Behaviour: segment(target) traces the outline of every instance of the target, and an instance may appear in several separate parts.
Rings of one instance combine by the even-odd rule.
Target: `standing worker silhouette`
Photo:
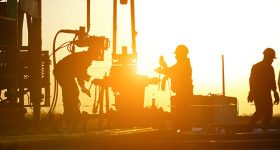
[[[90,77],[87,72],[88,67],[90,66],[94,58],[92,57],[94,56],[91,51],[94,51],[90,49],[87,51],[73,53],[67,56],[58,62],[55,67],[53,72],[55,77],[62,89],[62,93],[64,112],[63,111],[64,119],[69,122],[76,124],[80,122],[81,120],[81,113],[79,108],[80,104],[79,95],[79,89],[77,85],[77,81],[79,85],[81,90],[81,91],[85,93],[89,96],[90,96],[90,91],[84,87],[85,81],[90,81]]]
[[[161,66],[165,66],[164,67],[160,67],[155,70],[156,72],[164,74],[171,78],[171,89],[176,95],[171,97],[171,105],[172,123],[173,127],[177,129],[188,129],[191,127],[189,121],[189,109],[191,100],[193,96],[192,72],[190,61],[188,57],[188,52],[189,54],[188,48],[184,45],[178,45],[174,53],[175,53],[177,62],[176,64],[168,68],[165,62],[162,57],[161,60]]]
[[[263,60],[257,63],[252,67],[249,81],[250,85],[250,91],[248,97],[248,102],[254,102],[255,106],[256,109],[249,122],[248,129],[248,130],[252,130],[257,121],[262,118],[262,129],[268,129],[270,126],[270,122],[272,118],[273,112],[273,104],[271,95],[271,91],[273,91],[275,100],[274,99],[274,104],[278,105],[279,101],[279,96],[277,92],[274,70],[274,69],[272,65],[273,61],[276,57],[275,56],[275,52],[272,48],[268,48],[264,50],[263,55],[264,55]]]

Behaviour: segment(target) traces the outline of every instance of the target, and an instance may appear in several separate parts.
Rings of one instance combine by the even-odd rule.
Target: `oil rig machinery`
[[[93,79],[92,84],[99,87],[98,98],[95,99],[93,106],[93,115],[83,111],[83,116],[87,119],[95,118],[103,120],[105,119],[110,120],[120,120],[117,122],[132,122],[136,123],[141,120],[154,120],[160,116],[166,116],[167,112],[165,112],[161,109],[159,109],[154,105],[149,109],[144,107],[145,87],[150,84],[158,84],[158,78],[150,78],[146,76],[137,74],[137,61],[136,40],[135,21],[134,0],[130,0],[131,30],[131,38],[132,42],[131,46],[132,52],[128,53],[128,46],[122,46],[121,53],[117,53],[117,20],[118,0],[113,0],[113,38],[112,45],[113,49],[112,56],[112,64],[109,75],[105,75],[103,79]],[[73,33],[78,38],[72,41],[73,44],[79,47],[99,48],[94,49],[97,56],[95,61],[104,61],[104,51],[108,49],[109,45],[109,39],[103,36],[92,36],[88,35],[90,28],[90,0],[87,0],[87,32],[83,26],[78,30],[60,30],[58,33],[62,32],[67,33]],[[109,88],[111,88],[114,95],[115,109],[110,108],[109,92]],[[128,0],[121,0],[120,5],[128,5]],[[58,48],[54,48],[53,54],[55,59],[55,53]],[[58,86],[56,82],[54,86]]]
[[[33,117],[35,121],[40,120],[40,113],[41,107],[50,107],[51,112],[54,108],[57,95],[53,95],[54,99],[51,105],[50,94],[50,68],[49,51],[42,51],[41,24],[41,0],[25,2],[25,0],[8,0],[0,2],[0,84],[0,89],[1,93],[0,98],[0,119],[23,119],[26,112],[26,107],[33,107]],[[135,15],[134,0],[113,0],[113,19],[112,64],[109,75],[105,75],[102,79],[94,79],[92,83],[99,87],[100,90],[98,98],[93,105],[93,114],[84,113],[85,118],[114,119],[121,120],[121,122],[126,122],[130,121],[135,122],[145,119],[149,121],[168,119],[170,114],[154,106],[149,109],[144,108],[145,87],[150,84],[156,84],[160,81],[156,78],[149,78],[145,76],[137,74],[136,69],[137,56],[136,45]],[[232,97],[212,95],[210,96],[195,96],[191,110],[194,115],[192,119],[193,124],[218,123],[232,123],[237,116],[237,99]],[[56,34],[55,40],[59,33],[69,33],[75,35],[74,41],[67,43],[74,47],[90,47],[94,44],[98,45],[99,49],[96,49],[96,61],[104,61],[104,52],[109,46],[109,39],[103,36],[91,36],[88,34],[90,30],[90,0],[87,0],[87,32],[83,26],[78,30],[61,30]],[[123,5],[130,3],[131,25],[131,36],[132,42],[131,46],[132,52],[128,53],[128,46],[122,46],[121,53],[117,53],[117,14],[119,1]],[[23,47],[22,42],[23,15],[26,14],[28,31],[28,45]],[[115,110],[110,109],[109,92],[110,87],[114,94]],[[53,64],[56,64],[55,52],[66,45],[55,48],[55,41],[54,39],[53,56]],[[26,3],[32,4],[35,8],[31,9]],[[56,93],[58,85],[54,82]]]
[[[50,63],[48,51],[43,51],[41,45],[42,45],[41,30],[41,1],[33,1],[32,6],[36,9],[31,9],[24,1],[10,0],[2,1],[0,3],[0,89],[1,93],[0,102],[0,120],[13,120],[24,119],[26,111],[26,107],[32,107],[33,111],[34,120],[40,120],[40,113],[41,107],[50,107]],[[22,32],[23,30],[24,14],[27,18],[28,38],[28,44],[23,46],[22,42],[23,36]]]
[[[49,58],[49,51],[42,51],[41,20],[41,1],[9,0],[0,2],[0,82],[1,99],[0,100],[0,118],[13,120],[16,119],[24,119],[26,111],[26,107],[32,107],[34,120],[40,120],[41,112],[41,107],[55,107],[55,104],[51,103],[50,96],[50,66],[51,62]],[[118,0],[113,0],[114,7],[113,16],[113,43],[112,66],[109,75],[101,79],[96,79],[92,82],[101,88],[98,100],[94,106],[95,113],[99,116],[104,117],[104,111],[107,115],[110,111],[109,105],[109,87],[111,87],[115,96],[116,110],[122,114],[140,113],[144,107],[144,99],[145,87],[149,84],[155,84],[159,81],[155,78],[150,78],[136,73],[136,63],[137,59],[136,44],[135,18],[134,7],[134,0],[130,0],[132,40],[132,54],[127,53],[127,46],[123,46],[121,55],[117,53],[117,10]],[[59,33],[67,33],[74,34],[76,38],[71,42],[72,46],[85,47],[90,47],[94,44],[100,45],[100,49],[96,50],[96,61],[104,61],[104,52],[109,46],[109,40],[103,36],[91,36],[88,34],[90,29],[90,0],[87,0],[87,32],[83,26],[78,30],[60,30],[56,35],[55,39]],[[24,14],[27,18],[28,38],[28,45],[22,46],[23,33],[22,35]],[[55,41],[54,42],[53,65],[56,63],[55,53],[60,48],[55,48]],[[121,0],[119,3],[125,5],[129,2],[126,0]],[[55,82],[54,86],[59,86]]]

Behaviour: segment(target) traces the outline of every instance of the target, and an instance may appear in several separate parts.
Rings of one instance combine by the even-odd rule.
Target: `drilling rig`
[[[83,113],[85,117],[111,120],[116,118],[120,122],[139,120],[139,117],[150,116],[144,106],[145,87],[149,84],[157,84],[158,80],[157,78],[149,78],[145,76],[137,74],[137,63],[136,40],[135,21],[134,0],[130,0],[131,26],[132,52],[128,53],[128,46],[122,46],[122,52],[117,54],[117,9],[118,4],[125,5],[129,4],[127,0],[122,0],[118,2],[118,0],[113,0],[113,40],[112,44],[113,48],[112,59],[112,64],[109,75],[105,75],[103,79],[93,79],[92,84],[99,87],[98,100],[95,100],[93,107],[93,113],[91,116],[86,112]],[[73,30],[63,29],[58,31],[54,39],[54,44],[55,45],[56,38],[59,33],[65,33],[74,34],[75,38],[70,43],[72,48],[76,46],[80,47],[97,48],[93,50],[96,55],[94,61],[104,61],[104,51],[109,48],[109,39],[102,36],[91,36],[88,34],[90,29],[90,0],[87,0],[87,31],[85,31],[85,27],[82,27],[78,30]],[[110,107],[109,92],[109,88],[111,88],[114,95],[115,109]],[[61,47],[57,48],[54,46],[53,51],[53,63],[55,68],[56,60],[55,52]],[[56,102],[57,94],[54,94],[54,99],[50,109],[53,110],[55,106],[54,102]],[[54,93],[57,93],[58,84],[55,80],[55,89]],[[69,52],[75,53],[74,49]],[[153,109],[154,112],[157,109]],[[121,120],[125,118],[125,121]]]
[[[134,0],[113,0],[113,33],[112,50],[113,48],[112,57],[112,64],[109,75],[105,75],[102,79],[94,79],[93,84],[96,86],[100,87],[98,100],[95,100],[93,107],[93,113],[92,117],[96,118],[112,120],[116,120],[120,123],[132,123],[136,124],[143,120],[148,121],[156,120],[156,118],[161,119],[167,114],[163,110],[155,107],[154,103],[150,110],[144,107],[145,87],[151,84],[158,84],[158,78],[150,78],[146,76],[137,74],[137,60],[136,41],[136,37],[137,33],[135,27],[135,13]],[[118,41],[117,37],[118,13],[118,4],[123,5],[130,5],[131,35],[131,48],[129,49],[127,45],[121,46],[121,53],[117,53],[117,45]],[[110,108],[109,91],[110,87],[114,95],[115,108]]]
[[[50,63],[48,51],[43,51],[41,47],[42,40],[41,37],[41,0],[34,1],[16,0],[7,0],[5,1],[0,1],[0,81],[0,119],[12,120],[24,118],[27,111],[25,107],[32,107],[33,111],[33,116],[35,120],[40,120],[40,111],[41,107],[51,107],[50,110],[54,109],[57,98],[57,89],[58,85],[54,80],[54,100],[50,104]],[[158,121],[164,119],[170,119],[170,114],[155,106],[154,100],[151,108],[144,108],[145,88],[151,84],[156,84],[159,82],[157,78],[150,78],[146,76],[137,74],[137,61],[136,38],[134,0],[113,0],[113,26],[112,55],[112,65],[110,69],[110,73],[101,79],[93,79],[92,84],[99,88],[98,98],[94,101],[93,108],[93,114],[84,113],[85,117],[90,118],[113,120],[124,123],[131,122],[136,124],[143,120],[149,122]],[[55,66],[55,52],[64,46],[56,48],[55,43],[56,38],[59,33],[66,33],[75,35],[74,40],[68,43],[72,53],[75,53],[74,46],[93,48],[95,53],[95,61],[104,61],[104,54],[110,45],[109,39],[104,36],[99,36],[89,35],[90,27],[90,0],[87,0],[87,28],[81,27],[77,30],[61,29],[55,36],[53,52],[53,63]],[[124,5],[130,4],[131,36],[131,47],[124,45],[121,46],[121,53],[117,53],[118,46],[117,31],[118,22],[117,17],[119,4]],[[208,113],[198,113],[211,106],[211,112],[219,115],[221,111],[214,111],[214,106],[220,109],[222,105],[231,107],[230,104],[234,104],[234,110],[232,114],[236,114],[235,110],[237,106],[236,99],[230,100],[226,97],[212,96],[196,96],[192,107],[194,112],[203,116]],[[28,45],[22,45],[22,32],[24,15],[26,16],[28,32]],[[109,88],[113,93],[114,109],[110,103]],[[200,124],[205,124],[207,118],[203,120],[194,120]],[[32,4],[36,9],[29,9],[28,4]],[[225,117],[225,122],[230,122]]]

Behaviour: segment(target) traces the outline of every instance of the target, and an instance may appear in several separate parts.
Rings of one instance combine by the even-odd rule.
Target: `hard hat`
[[[184,45],[178,45],[176,48],[175,52],[174,53],[174,54],[181,55],[187,55],[189,51],[188,52],[188,48]]]
[[[275,60],[276,56],[275,51],[271,48],[266,48],[263,53],[264,55],[265,56],[269,56],[267,57],[274,58]]]

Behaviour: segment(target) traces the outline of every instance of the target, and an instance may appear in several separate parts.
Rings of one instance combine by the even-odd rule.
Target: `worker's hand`
[[[160,66],[164,68],[167,68],[167,63],[165,61],[163,56],[160,56],[159,61]]]
[[[274,92],[274,96],[275,100],[274,99],[274,104],[278,105],[279,103],[279,96],[277,92]]]
[[[158,73],[163,74],[164,73],[164,69],[163,69],[160,67],[157,68],[153,70],[156,71]]]
[[[252,103],[254,100],[252,92],[249,92],[248,97],[247,96],[248,103]]]
[[[91,97],[90,90],[86,89],[87,88],[82,88],[81,91],[90,97]]]

